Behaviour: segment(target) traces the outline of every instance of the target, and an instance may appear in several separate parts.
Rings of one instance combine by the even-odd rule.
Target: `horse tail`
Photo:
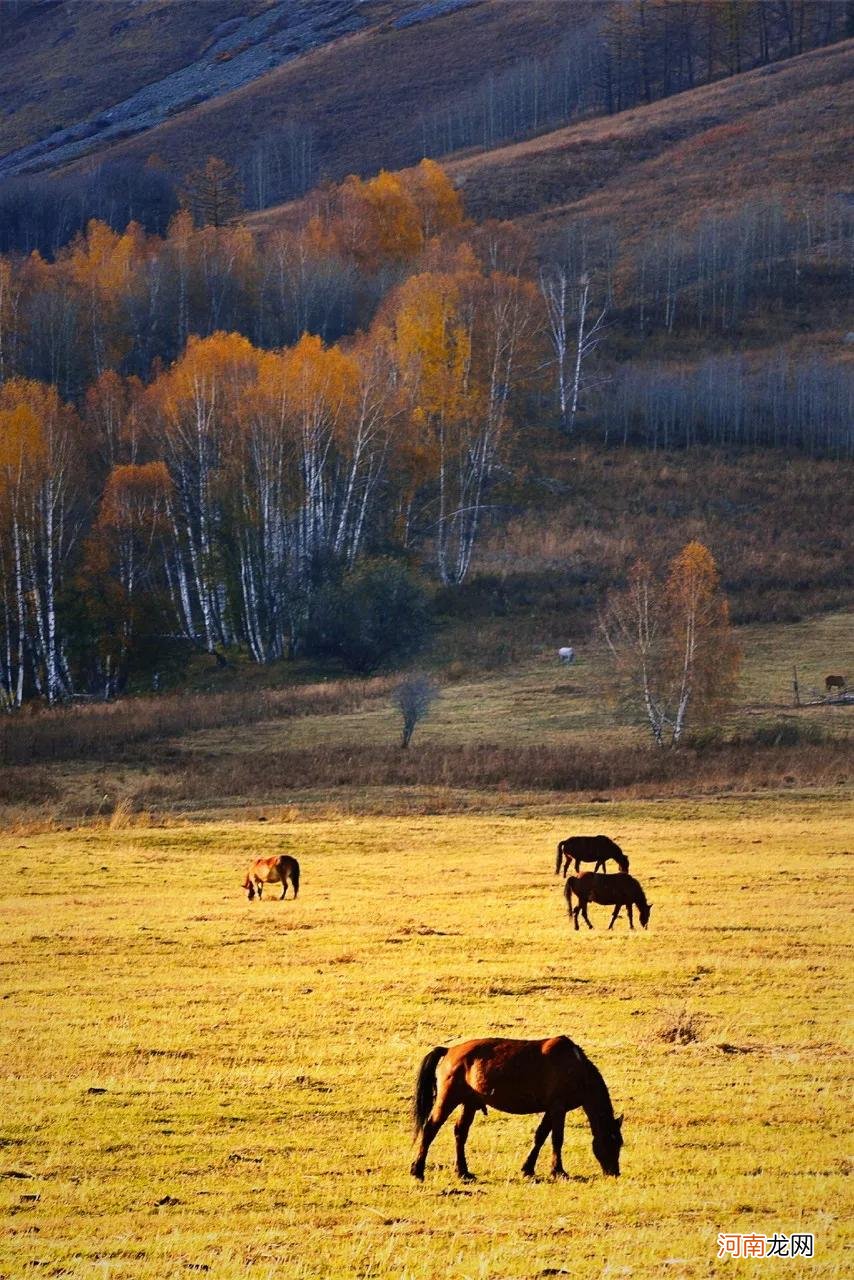
[[[298,897],[300,882],[300,865],[297,859],[293,857],[291,867],[290,877],[294,890],[294,897]]]
[[[448,1052],[447,1046],[438,1046],[429,1051],[425,1056],[419,1068],[412,1105],[412,1115],[415,1139],[421,1135],[434,1104],[437,1092],[435,1074],[437,1064]]]
[[[577,890],[578,881],[575,877],[571,876],[566,879],[564,894],[567,904],[568,911],[571,916],[573,909],[572,902],[574,890],[580,902],[581,898]]]
[[[563,842],[559,842],[557,846],[557,855],[555,869],[555,875],[560,873],[563,855]]]

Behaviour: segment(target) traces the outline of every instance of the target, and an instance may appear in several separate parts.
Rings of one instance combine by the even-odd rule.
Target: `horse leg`
[[[632,904],[628,902],[627,907],[627,911],[629,922],[630,929],[634,930],[633,919],[633,915]]]
[[[621,904],[616,905],[610,922],[608,928],[610,930],[618,917],[621,909]]]
[[[554,1114],[551,1133],[552,1147],[553,1151],[551,1173],[553,1178],[567,1178],[568,1176],[562,1164],[562,1147],[563,1143],[566,1111],[560,1110]]]
[[[289,881],[286,876],[282,881],[282,892],[280,900],[284,900],[286,896]]]
[[[533,1145],[531,1150],[522,1166],[522,1172],[525,1177],[533,1177],[535,1173],[535,1167],[540,1150],[552,1127],[552,1119],[547,1111],[540,1122],[535,1133]]]
[[[439,1130],[459,1103],[459,1098],[454,1098],[447,1088],[442,1097],[437,1099],[432,1110],[423,1127],[418,1152],[411,1166],[411,1174],[419,1180],[423,1181],[426,1160],[429,1149]]]
[[[469,1170],[466,1159],[465,1144],[477,1110],[472,1103],[465,1103],[461,1113],[455,1123],[454,1128],[456,1151],[456,1164],[458,1176],[465,1181],[473,1181],[474,1177]]]
[[[579,931],[578,916],[581,909],[580,902],[572,911],[573,918],[575,931]]]
[[[583,918],[588,926],[588,928],[593,928],[592,923],[590,922],[587,909],[588,904],[585,900],[581,905],[581,910]]]
[[[263,895],[263,882],[259,880],[256,880],[256,889],[259,900],[261,900]]]

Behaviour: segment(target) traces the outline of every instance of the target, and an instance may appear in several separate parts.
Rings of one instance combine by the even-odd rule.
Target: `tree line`
[[[752,361],[741,355],[712,356],[693,366],[660,363],[622,365],[611,375],[606,391],[598,398],[596,418],[605,443],[636,443],[652,449],[670,450],[698,445],[746,448],[771,447],[848,460],[854,456],[854,378],[849,367],[818,356],[797,362],[784,355]]]

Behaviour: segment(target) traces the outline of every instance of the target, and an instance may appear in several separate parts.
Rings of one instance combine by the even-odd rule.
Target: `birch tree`
[[[168,572],[186,635],[202,642],[209,653],[230,640],[227,584],[224,574],[218,533],[223,496],[223,463],[241,389],[254,381],[260,354],[241,335],[217,333],[206,339],[191,338],[183,356],[152,385],[151,399],[161,425],[165,458],[174,488],[174,501],[170,508],[174,553]]]
[[[71,685],[58,613],[58,600],[77,532],[75,513],[77,455],[73,411],[61,402],[55,388],[26,379],[11,379],[0,388],[0,500],[3,522],[10,536],[3,539],[1,572],[3,576],[5,639],[3,688],[6,705],[19,707],[23,695],[26,664],[36,691],[52,705],[70,693]]]
[[[645,562],[638,562],[630,573],[627,589],[611,597],[599,623],[613,663],[617,689],[623,701],[640,708],[657,746],[677,746],[682,740],[690,717],[694,722],[711,719],[723,711],[733,693],[738,673],[739,651],[730,626],[728,604],[721,590],[717,568],[707,547],[692,541],[673,560],[663,583]]]
[[[164,462],[115,466],[107,477],[98,515],[86,546],[84,576],[89,589],[90,607],[99,610],[96,660],[88,665],[106,699],[122,691],[127,678],[129,663],[142,615],[160,614],[157,600],[163,585],[163,565],[169,554],[171,482]]]
[[[584,271],[574,283],[563,265],[557,265],[540,273],[540,289],[546,309],[548,334],[552,350],[560,425],[567,433],[574,430],[582,390],[585,365],[603,337],[607,310],[607,302],[597,311],[590,305],[591,280],[588,273]]]
[[[412,450],[432,482],[436,515],[432,523],[438,573],[443,584],[460,583],[467,574],[481,523],[488,485],[496,467],[507,422],[509,401],[518,378],[524,345],[534,330],[533,289],[526,283],[495,270],[486,277],[464,256],[457,271],[422,273],[407,280],[396,293],[392,307],[395,350],[403,389],[409,400],[411,429],[417,442]]]

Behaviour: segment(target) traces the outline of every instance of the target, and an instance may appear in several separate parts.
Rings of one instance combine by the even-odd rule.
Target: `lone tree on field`
[[[649,565],[640,560],[632,569],[626,590],[611,597],[599,622],[613,661],[617,685],[624,699],[641,706],[657,745],[677,745],[682,739],[689,718],[708,721],[720,713],[731,699],[738,673],[740,654],[730,623],[728,603],[720,587],[719,576],[712,554],[700,542],[691,542],[672,560],[666,580],[657,579]]]
[[[407,748],[418,723],[427,717],[432,704],[440,695],[438,686],[434,681],[424,675],[414,675],[406,678],[392,690],[391,700],[402,716],[401,748]]]
[[[218,157],[210,155],[203,167],[196,168],[187,174],[180,196],[182,205],[190,211],[197,225],[221,227],[242,211],[242,184],[234,168]]]

